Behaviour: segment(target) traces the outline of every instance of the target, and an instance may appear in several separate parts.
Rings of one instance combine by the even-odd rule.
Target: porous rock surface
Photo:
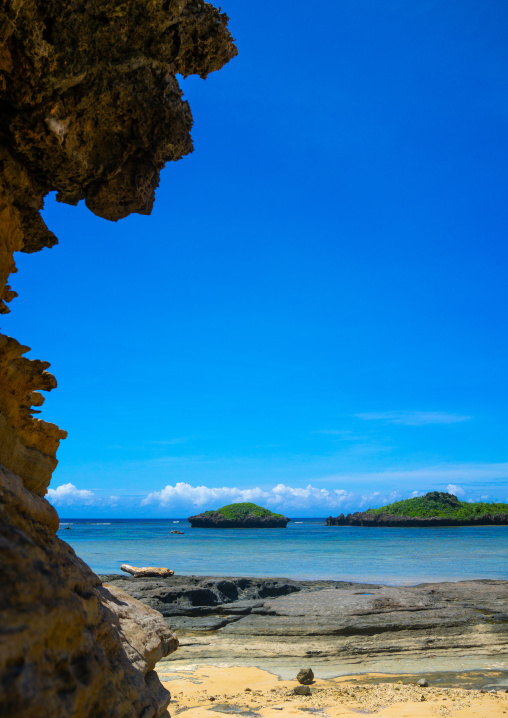
[[[17,294],[7,282],[15,269],[14,252],[33,252],[58,242],[39,214],[46,194],[55,190],[59,201],[74,204],[83,199],[94,214],[115,221],[133,212],[150,214],[162,167],[192,151],[190,107],[182,97],[175,74],[203,76],[221,67],[237,53],[227,27],[227,16],[201,0],[0,0],[0,314]],[[45,397],[40,393],[57,387],[47,362],[24,357],[29,348],[10,337],[0,335],[0,540],[2,579],[0,583],[0,714],[8,718],[51,716],[55,718],[153,718],[166,715],[170,696],[153,671],[156,661],[177,649],[177,641],[161,615],[117,588],[104,586],[98,578],[57,535],[58,515],[44,497],[57,461],[56,451],[66,432],[36,417]]]
[[[153,669],[156,661],[174,651],[179,643],[160,614],[117,588],[103,586],[100,580],[66,543],[57,538],[58,517],[54,508],[42,497],[27,489],[20,477],[0,466],[0,540],[2,575],[0,596],[0,716],[67,718],[71,716],[95,716],[102,718],[113,716],[160,716],[165,714],[170,696],[160,683]]]

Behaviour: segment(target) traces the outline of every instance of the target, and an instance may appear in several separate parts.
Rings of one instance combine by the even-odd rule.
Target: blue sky
[[[466,499],[508,500],[506,279],[508,74],[507,3],[475,0],[351,0],[279,3],[262,12],[256,4],[230,0],[225,6],[240,55],[209,79],[189,78],[181,83],[194,115],[194,154],[164,169],[152,217],[132,216],[116,224],[95,217],[81,204],[75,209],[48,198],[43,216],[61,243],[36,255],[19,255],[12,285],[19,293],[2,328],[34,349],[30,355],[50,361],[60,387],[48,396],[42,417],[70,431],[60,448],[50,496],[63,516],[178,516],[247,497],[299,516],[324,516],[452,485]]]

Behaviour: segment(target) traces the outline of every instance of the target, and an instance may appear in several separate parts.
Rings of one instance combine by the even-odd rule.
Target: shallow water
[[[467,689],[495,688],[501,690],[508,690],[508,662],[499,656],[476,655],[470,656],[441,656],[422,654],[418,657],[408,656],[394,661],[386,657],[376,657],[368,661],[359,661],[356,667],[341,662],[339,657],[325,659],[313,657],[309,659],[282,657],[276,659],[262,658],[235,660],[231,662],[221,662],[215,658],[203,659],[197,662],[186,659],[184,651],[179,650],[157,664],[156,670],[163,681],[178,680],[182,673],[192,674],[198,667],[213,666],[225,668],[236,667],[248,668],[253,666],[277,676],[282,680],[293,680],[304,663],[311,662],[315,675],[321,679],[327,680],[339,677],[364,675],[362,684],[392,683],[400,679],[405,683],[413,682],[416,677],[426,677],[432,687],[455,687]],[[187,678],[195,683],[200,681]]]
[[[508,580],[508,527],[401,528],[326,527],[323,519],[295,519],[284,529],[193,529],[186,520],[166,519],[94,520],[62,519],[59,534],[97,573],[120,573],[120,564],[167,566],[179,574],[226,576],[277,576],[298,579],[326,579],[399,585],[433,581],[477,579],[484,578]],[[168,533],[174,529],[185,531],[183,536]]]

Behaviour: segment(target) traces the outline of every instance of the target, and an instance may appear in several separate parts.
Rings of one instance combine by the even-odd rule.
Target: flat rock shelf
[[[331,581],[294,581],[286,579],[228,578],[181,576],[160,580],[110,575],[101,577],[105,582],[122,588],[135,597],[160,611],[180,639],[182,648],[172,661],[214,662],[221,661],[253,665],[282,665],[312,661],[330,674],[366,672],[370,671],[391,672],[416,671],[420,664],[425,671],[432,662],[442,670],[466,670],[495,666],[508,669],[508,581],[487,580],[422,584],[411,587],[390,587],[378,584],[359,584]]]

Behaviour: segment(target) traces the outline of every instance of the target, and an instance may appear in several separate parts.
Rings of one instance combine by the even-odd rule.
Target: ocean
[[[293,519],[286,529],[193,529],[185,519],[62,519],[58,533],[95,572],[102,574],[121,573],[120,564],[127,563],[137,566],[165,566],[182,575],[286,577],[299,580],[320,579],[405,585],[427,582],[475,579],[508,579],[508,527],[398,528],[326,527],[324,519]],[[169,534],[172,529],[184,531],[184,535]]]

